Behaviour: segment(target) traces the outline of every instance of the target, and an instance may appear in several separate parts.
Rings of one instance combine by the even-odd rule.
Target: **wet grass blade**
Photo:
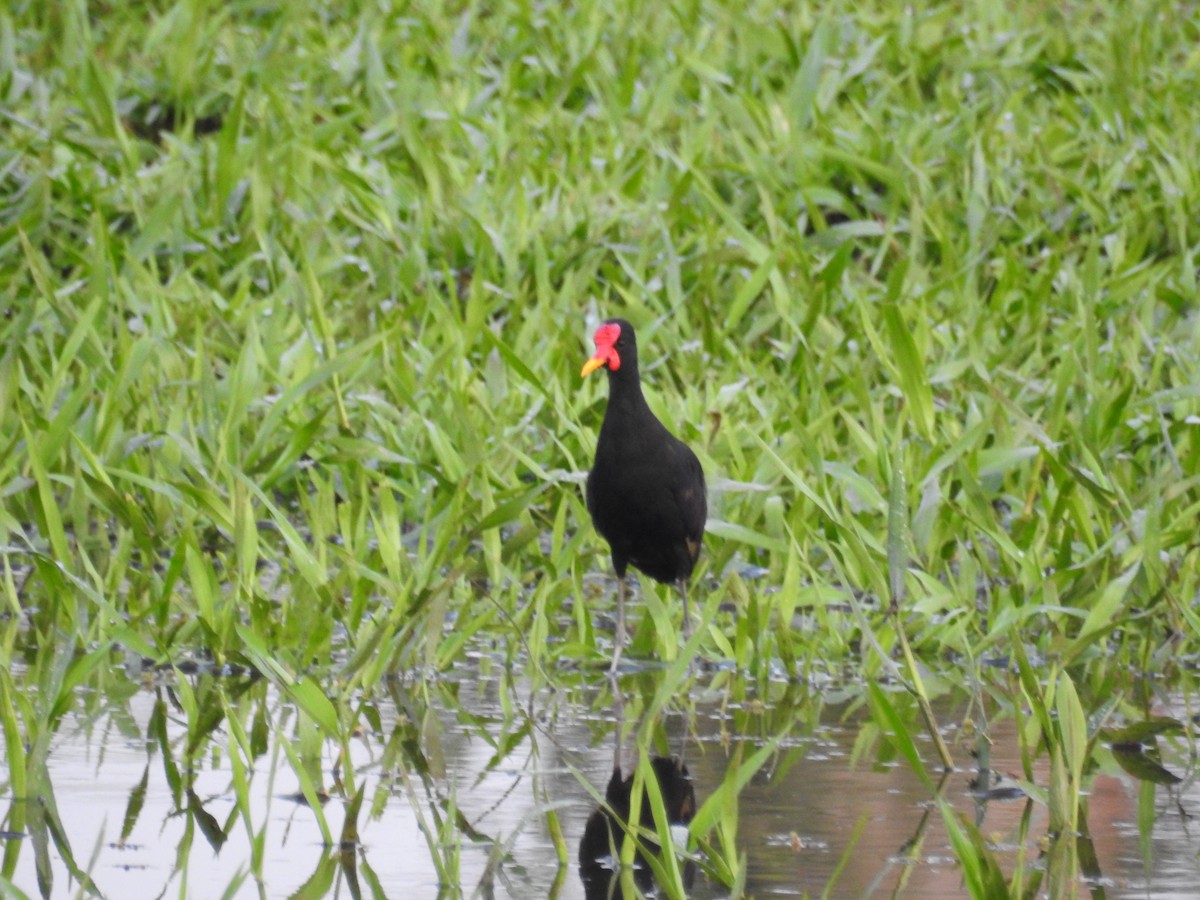
[[[888,581],[890,592],[890,611],[899,643],[907,665],[912,690],[920,707],[925,724],[945,770],[953,769],[953,760],[942,738],[919,671],[918,665],[907,639],[904,608],[905,586],[904,580],[908,559],[908,510],[900,447],[893,454],[891,487],[889,494],[887,548]],[[924,780],[928,781],[928,776],[918,769]],[[877,700],[883,697],[877,693]]]
[[[896,303],[889,302],[883,304],[882,312],[900,384],[908,404],[909,411],[918,433],[927,440],[932,438],[934,427],[934,416],[932,395],[923,359],[918,350],[911,331],[904,321]],[[900,276],[894,274],[893,278],[898,280]]]
[[[854,851],[869,820],[865,814],[859,818],[849,836],[844,850],[834,870],[827,881],[822,893],[823,900],[836,896],[836,886],[846,868],[852,863]]]
[[[243,642],[245,650],[259,672],[273,683],[280,691],[315,723],[328,738],[339,741],[342,735],[337,709],[314,678],[293,675],[269,653],[257,635],[244,626],[238,625],[237,631]]]
[[[993,852],[975,824],[959,813],[946,800],[939,800],[939,805],[953,849],[961,867],[965,884],[969,895],[977,900],[989,900],[993,898],[1010,896],[1010,890]]]

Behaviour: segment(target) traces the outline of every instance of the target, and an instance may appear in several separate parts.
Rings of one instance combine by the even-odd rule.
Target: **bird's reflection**
[[[632,773],[623,779],[620,767],[615,766],[605,793],[606,806],[596,809],[588,819],[580,846],[580,873],[588,900],[620,900],[623,896],[616,873],[616,862],[624,835],[623,826],[654,828],[653,814],[647,793],[643,792],[640,815],[636,821],[630,821],[630,801],[634,777]],[[672,828],[687,826],[696,811],[696,799],[687,766],[676,757],[654,757],[651,762]],[[640,850],[634,865],[634,880],[640,890],[649,891],[654,887],[652,871]],[[683,873],[685,887],[690,887],[694,877],[695,865],[688,860]],[[646,852],[659,852],[658,846],[647,845]]]

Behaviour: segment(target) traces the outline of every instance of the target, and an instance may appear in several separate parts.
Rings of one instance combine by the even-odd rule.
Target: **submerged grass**
[[[729,660],[760,690],[773,678],[890,683],[902,640],[927,674],[921,697],[955,686],[981,694],[994,715],[1026,717],[1029,754],[1050,753],[1057,773],[1047,801],[1063,827],[1074,828],[1081,761],[1095,747],[1077,729],[1116,692],[1125,717],[1137,718],[1129,673],[1170,680],[1195,665],[1200,454],[1196,298],[1200,228],[1198,19],[1181,3],[855,5],[852,9],[678,1],[651,17],[632,4],[410,6],[400,16],[386,4],[136,3],[103,8],[70,1],[14,4],[0,12],[0,595],[20,628],[5,630],[5,653],[21,670],[0,676],[0,706],[13,795],[35,784],[42,742],[106,659],[252,667],[301,710],[295,769],[316,740],[345,745],[391,677],[444,670],[488,636],[535,680],[607,657],[608,566],[579,491],[603,408],[603,388],[577,381],[590,324],[617,312],[639,326],[650,404],[701,455],[713,493],[701,584],[715,613],[697,641],[704,657]],[[635,651],[674,660],[679,616],[651,597]],[[737,881],[736,815],[710,811],[711,867]],[[454,868],[454,816],[425,828],[435,858]],[[916,711],[861,692],[891,737]],[[983,846],[967,827],[952,831],[960,856]],[[978,863],[968,881],[987,892],[996,873]],[[255,751],[242,734],[234,755],[243,766]],[[1011,663],[1014,680],[982,665]]]

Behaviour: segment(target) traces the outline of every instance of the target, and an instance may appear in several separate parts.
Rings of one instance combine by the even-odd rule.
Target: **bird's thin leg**
[[[618,584],[616,629],[614,637],[614,646],[610,674],[616,674],[626,638],[625,615],[624,611],[626,583],[624,577],[619,577]]]
[[[680,579],[678,583],[682,597],[683,613],[683,634],[685,643],[690,639],[691,633],[691,627],[687,587],[687,583],[686,579]]]
[[[616,721],[613,760],[613,771],[619,771],[621,766],[621,758],[624,717],[624,699],[615,672],[610,672],[610,686],[613,696],[613,704]]]
[[[683,701],[684,709],[693,711],[684,715],[679,746],[678,759],[683,762],[689,734],[691,718],[694,713],[694,708],[689,701],[685,690]],[[683,632],[685,645],[690,640],[691,634],[690,613],[687,590],[687,578],[681,578],[678,583],[683,603]],[[695,676],[696,667],[696,659],[694,655],[689,657],[687,666],[689,677]]]

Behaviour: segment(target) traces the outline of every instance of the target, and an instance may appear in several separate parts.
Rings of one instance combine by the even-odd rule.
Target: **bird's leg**
[[[683,612],[683,634],[685,643],[690,639],[691,633],[691,627],[687,587],[687,581],[685,578],[679,580],[678,584],[682,598]]]
[[[613,703],[616,722],[613,759],[613,768],[614,772],[620,771],[621,765],[622,738],[624,721],[624,699],[620,689],[619,682],[615,672],[610,672],[610,686],[613,696]]]
[[[624,576],[618,578],[617,614],[612,663],[610,669],[610,673],[615,675],[623,652],[623,648],[626,638],[625,615],[624,611],[626,583]]]
[[[678,583],[683,603],[683,627],[684,643],[690,642],[691,632],[690,612],[687,591],[687,578],[681,578]],[[683,695],[683,703],[685,710],[690,708],[693,712],[684,716],[679,745],[678,759],[682,762],[684,758],[689,732],[691,719],[695,709],[689,702],[686,689]],[[689,679],[695,675],[696,667],[696,659],[694,654],[689,657],[687,665]]]
[[[691,628],[690,613],[687,590],[687,578],[681,578],[678,583],[682,598],[683,614],[683,633],[684,643],[687,644],[691,637]],[[695,673],[696,660],[694,655],[689,657],[688,664],[689,677]]]

